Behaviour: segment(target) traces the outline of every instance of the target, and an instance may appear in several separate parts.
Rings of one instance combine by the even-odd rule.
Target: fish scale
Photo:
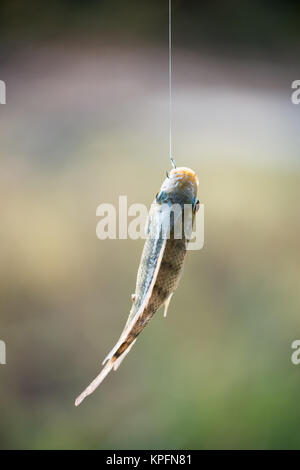
[[[178,284],[182,270],[186,254],[186,240],[170,238],[167,241],[158,276],[153,288],[152,294],[148,304],[140,318],[136,322],[125,341],[119,347],[112,357],[113,362],[125,351],[136,338],[144,328],[156,312],[164,303],[167,299],[174,291]],[[146,263],[142,266],[146,268]]]

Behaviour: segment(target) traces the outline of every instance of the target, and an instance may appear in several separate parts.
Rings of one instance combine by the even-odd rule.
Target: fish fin
[[[134,293],[130,295],[132,296],[131,297],[132,303],[134,303],[136,299],[136,294]]]
[[[123,360],[129,352],[137,340],[135,339],[127,348],[118,358],[114,360],[114,357],[111,358],[107,364],[106,364],[98,375],[80,395],[76,398],[75,402],[75,406],[79,406],[86,397],[94,392],[106,377],[112,369],[115,371],[117,370]]]
[[[101,371],[99,374],[90,384],[76,399],[75,402],[75,406],[76,406],[80,405],[83,400],[89,395],[94,392],[108,374],[112,369],[114,365],[113,361],[111,360]]]
[[[124,335],[125,337],[129,333],[136,322],[136,321],[143,313],[148,304],[151,297],[154,286],[155,285],[159,270],[160,270],[161,263],[166,245],[167,239],[164,239],[162,245],[157,261],[153,276],[146,296],[145,297],[142,304],[137,312],[127,326],[124,331]]]
[[[105,358],[101,365],[103,365],[111,359],[115,353],[125,340],[137,321],[143,313],[148,304],[152,294],[153,288],[155,284],[160,267],[166,245],[167,239],[163,239],[161,248],[157,260],[152,279],[149,286],[147,294],[144,299],[140,307],[136,313],[131,319],[129,318],[121,335],[115,346]]]
[[[168,309],[173,293],[174,292],[172,292],[167,299],[164,304],[164,318],[166,318]]]
[[[123,353],[122,355],[118,357],[118,359],[114,362],[113,367],[114,371],[116,371],[120,365],[123,360],[127,355],[135,343],[136,342],[136,338]]]

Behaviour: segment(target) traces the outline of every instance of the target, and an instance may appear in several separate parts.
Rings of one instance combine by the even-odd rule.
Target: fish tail
[[[89,395],[93,393],[112,369],[113,367],[113,362],[111,359],[104,367],[99,374],[89,385],[76,399],[75,402],[75,406],[76,406],[80,405],[85,398]]]
[[[122,361],[128,353],[135,342],[137,338],[129,335],[127,339],[120,345],[113,355],[108,361],[99,374],[81,394],[76,398],[75,402],[75,406],[79,406],[86,397],[94,392],[106,377],[112,369],[117,370]]]

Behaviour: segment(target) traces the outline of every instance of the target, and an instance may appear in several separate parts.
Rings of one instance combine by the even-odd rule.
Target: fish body
[[[164,304],[165,308],[164,316],[166,316],[167,309],[171,298],[178,284],[182,272],[187,250],[188,237],[185,230],[186,224],[192,227],[194,217],[199,204],[197,198],[198,180],[196,174],[190,169],[182,167],[173,169],[165,180],[151,207],[147,223],[147,235],[138,270],[135,293],[132,297],[132,305],[127,322],[118,342],[103,362],[105,366],[96,378],[74,402],[77,407],[86,396],[93,392],[112,369],[116,370],[135,342],[138,336],[159,308]],[[187,214],[188,206],[192,210]]]

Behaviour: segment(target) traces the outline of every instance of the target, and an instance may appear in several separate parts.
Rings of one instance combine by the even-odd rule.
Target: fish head
[[[195,214],[199,207],[199,202],[197,198],[198,185],[199,185],[196,173],[191,169],[184,167],[179,167],[171,170],[164,181],[159,192],[156,197],[155,206],[157,209],[157,216],[156,220],[158,221],[157,227],[163,226],[162,232],[167,238],[176,231],[175,238],[183,238],[183,234],[188,239],[190,239]]]
[[[192,170],[185,167],[179,167],[171,170],[164,181],[158,194],[155,200],[159,203],[176,204],[183,206],[186,204],[191,204],[194,208],[199,202],[197,199],[197,193],[199,184],[197,174]]]

